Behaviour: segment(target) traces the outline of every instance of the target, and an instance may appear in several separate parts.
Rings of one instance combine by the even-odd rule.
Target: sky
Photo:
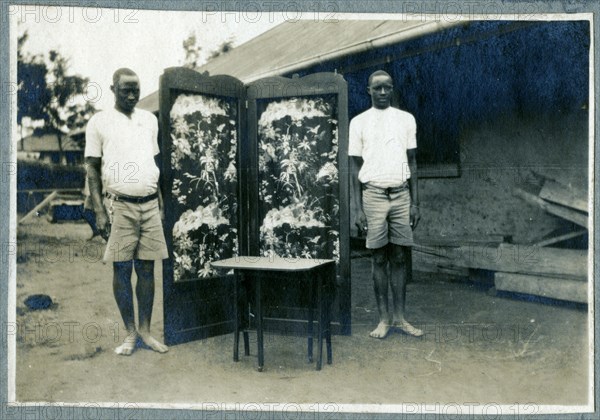
[[[238,13],[159,11],[95,8],[81,8],[62,6],[28,6],[20,5],[11,10],[11,17],[16,23],[16,34],[22,34],[26,29],[29,36],[24,48],[27,53],[47,55],[48,51],[55,49],[70,60],[70,72],[90,79],[87,97],[100,110],[114,105],[114,97],[110,89],[112,74],[119,67],[129,67],[138,73],[141,86],[141,99],[158,89],[159,77],[165,68],[182,65],[185,54],[181,43],[194,31],[204,52],[210,52],[228,40],[233,40],[234,46],[245,42],[282,22],[285,16],[274,13]]]

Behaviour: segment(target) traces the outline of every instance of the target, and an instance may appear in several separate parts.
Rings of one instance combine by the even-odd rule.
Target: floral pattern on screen
[[[332,258],[339,262],[339,231],[338,168],[337,164],[338,142],[336,111],[332,97],[299,97],[282,99],[265,103],[258,122],[259,185],[259,216],[262,221],[260,229],[260,255],[267,256],[314,258]]]
[[[171,136],[171,159],[173,183],[172,188],[175,210],[175,221],[172,232],[174,259],[174,281],[211,277],[218,273],[211,265],[212,261],[237,255],[238,249],[237,218],[237,102],[222,98],[193,94],[180,94],[176,99],[170,112]]]

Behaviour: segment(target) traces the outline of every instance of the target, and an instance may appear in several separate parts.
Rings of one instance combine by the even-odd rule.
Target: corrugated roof
[[[220,56],[207,63],[198,70],[201,72],[208,71],[210,75],[226,74],[237,78],[246,83],[265,77],[285,74],[346,55],[358,53],[435,32],[462,23],[458,22],[450,22],[387,20],[338,20],[334,22],[307,20],[287,21]],[[138,107],[153,112],[158,111],[158,91],[139,100]]]
[[[371,20],[340,20],[333,22],[307,20],[298,22],[287,21],[234,49],[228,54],[222,55],[202,66],[201,71],[208,71],[211,75],[220,74],[230,74],[246,83],[264,77],[287,72],[289,68],[302,66],[319,59],[323,61],[352,51],[353,47],[364,46],[363,50],[371,48],[373,43],[391,36],[433,23],[427,22],[395,20],[391,21]]]

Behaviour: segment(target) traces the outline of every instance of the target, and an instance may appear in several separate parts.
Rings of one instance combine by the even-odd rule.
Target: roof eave
[[[467,24],[469,22],[463,21],[457,21],[451,22],[443,21],[436,21],[426,22],[420,25],[372,38],[322,54],[317,55],[292,63],[274,68],[266,72],[251,75],[241,79],[245,83],[252,82],[262,78],[287,74],[314,66],[325,62],[330,61],[349,55],[361,53],[417,38],[438,32],[453,27]],[[200,72],[204,69],[200,67]]]

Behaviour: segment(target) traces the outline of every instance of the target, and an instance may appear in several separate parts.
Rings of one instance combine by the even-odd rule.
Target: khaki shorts
[[[378,249],[390,243],[403,246],[414,246],[413,233],[410,223],[410,193],[408,187],[404,188],[397,192],[386,194],[384,190],[371,187],[364,187],[362,191],[363,210],[367,219],[368,231],[367,229],[366,247],[370,249]]]
[[[168,258],[168,253],[166,245],[158,203],[158,198],[144,203],[132,203],[105,198],[104,202],[111,224],[111,232],[107,244],[104,256],[104,261],[120,262],[134,259],[145,260],[158,260]]]

